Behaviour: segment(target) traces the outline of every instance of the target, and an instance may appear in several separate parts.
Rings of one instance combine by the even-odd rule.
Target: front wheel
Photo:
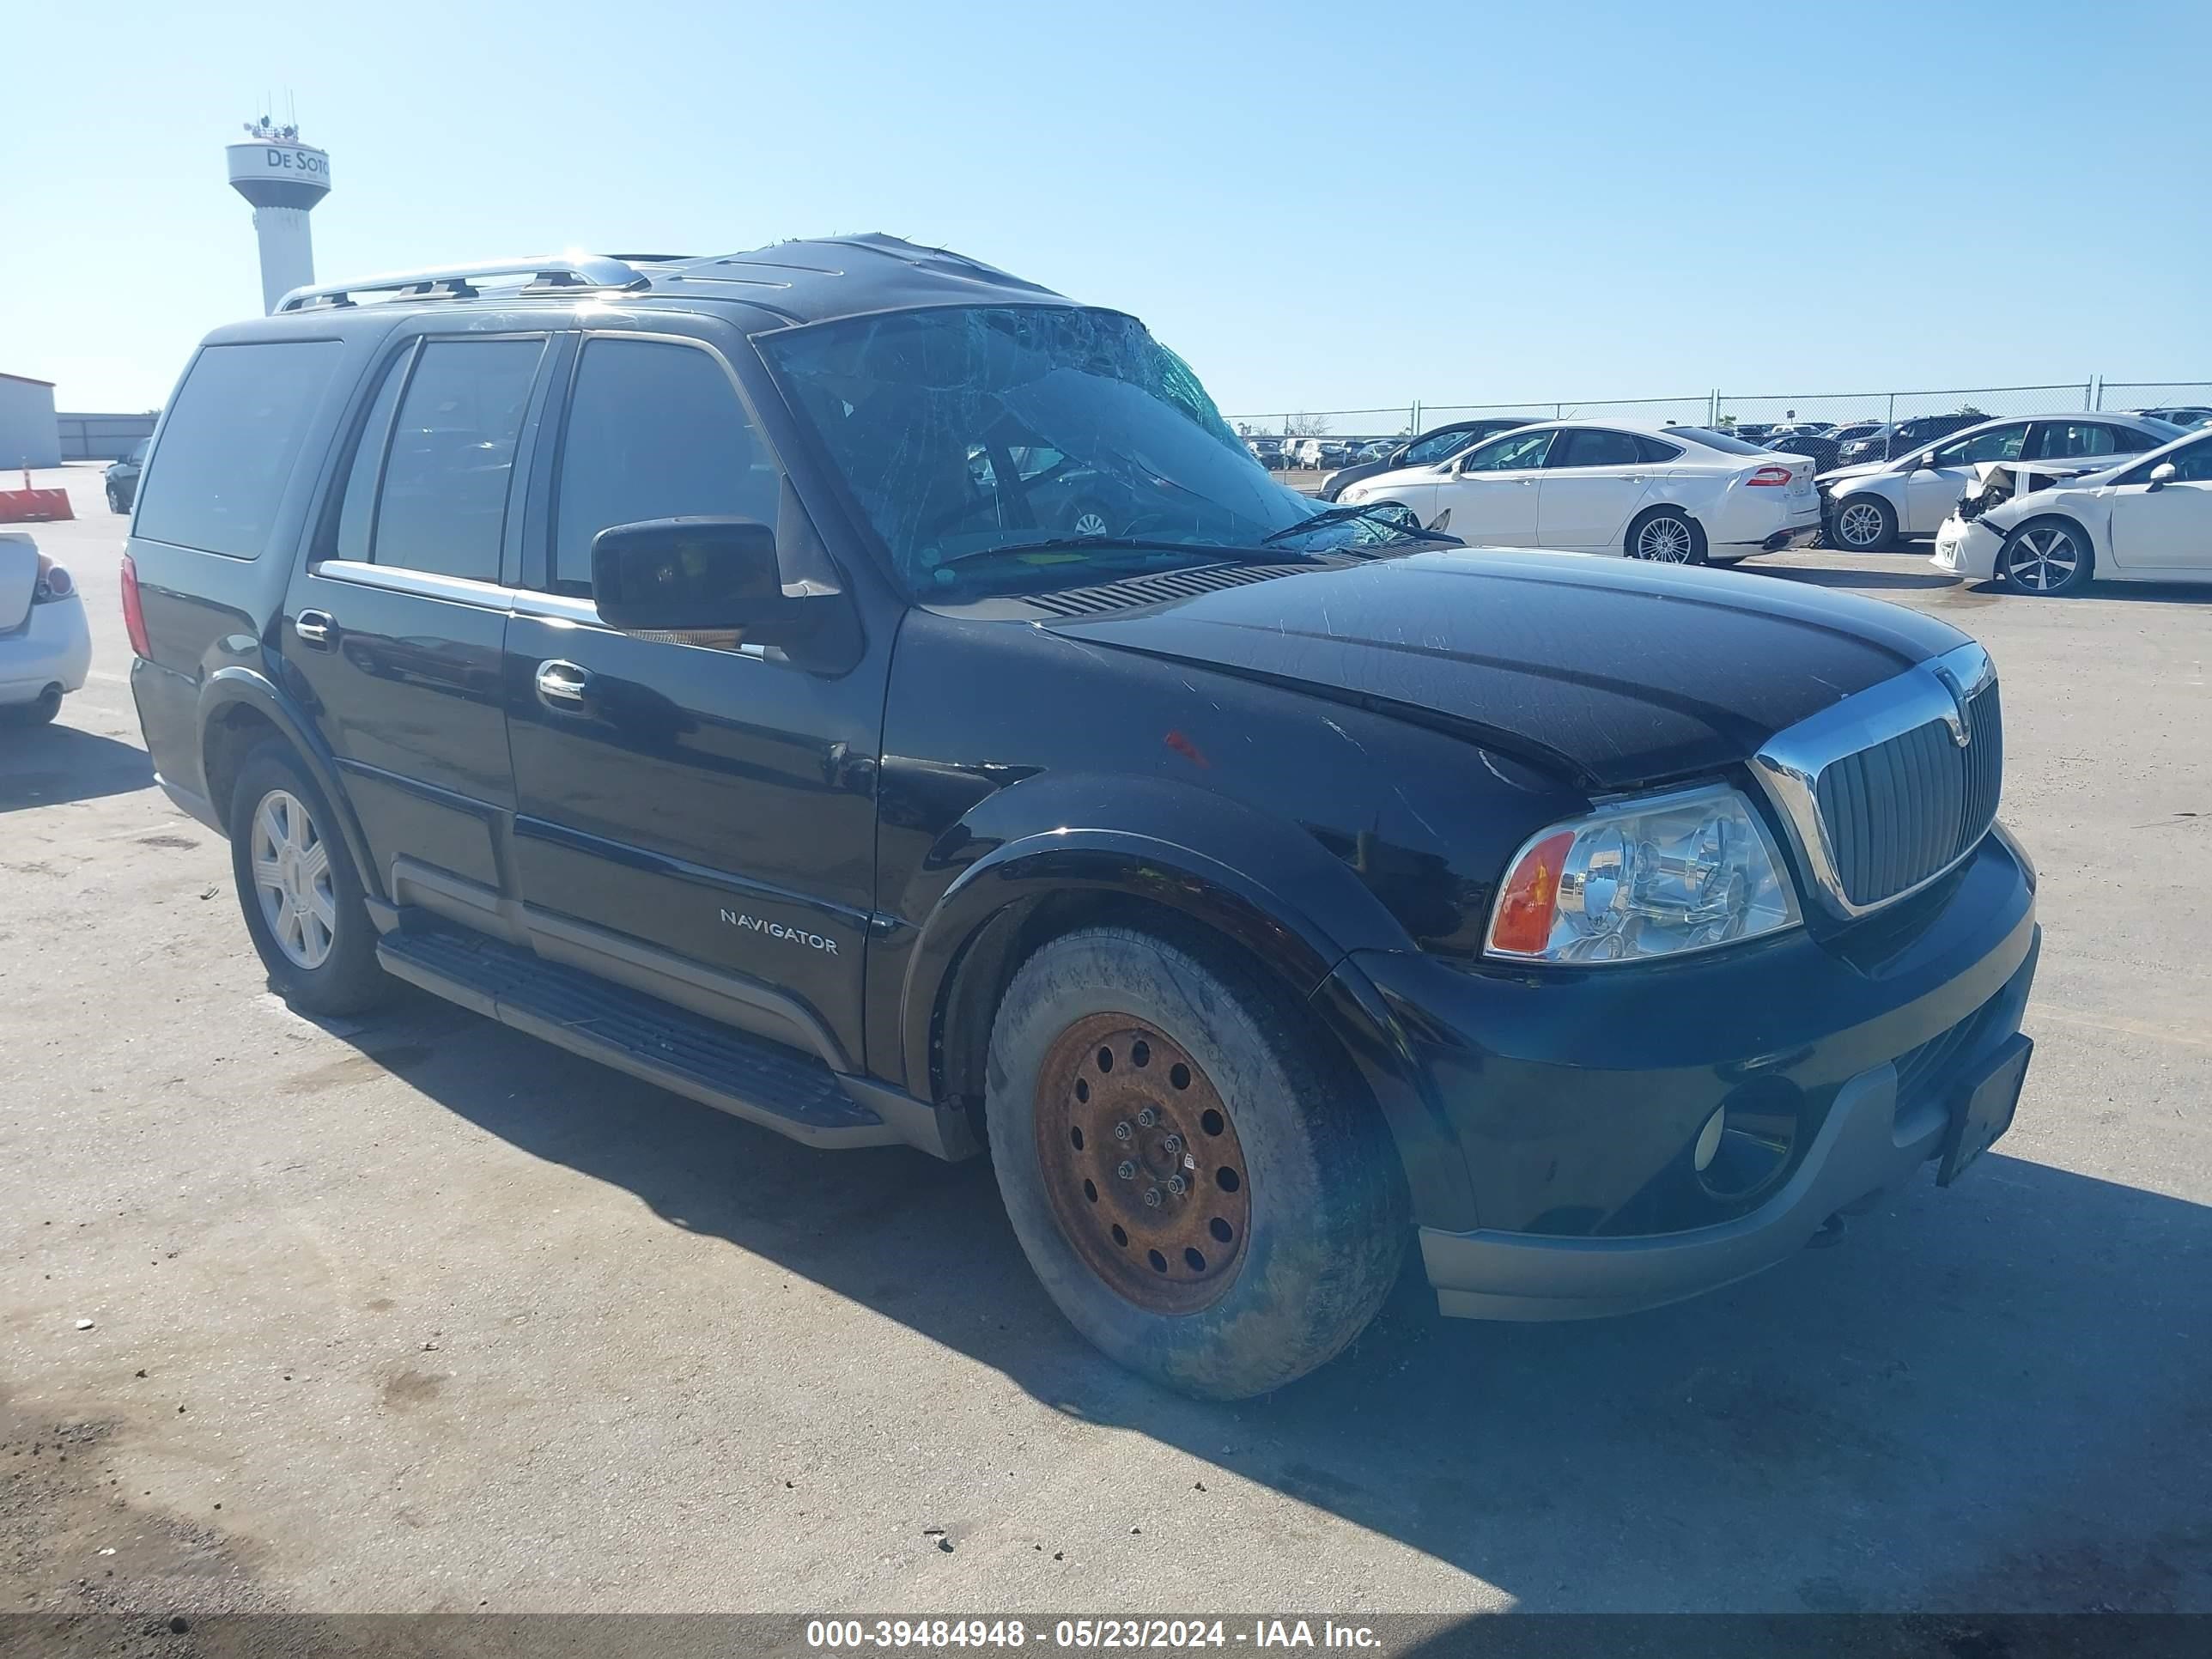
[[[1846,498],[1834,511],[1829,529],[1835,545],[1845,550],[1862,552],[1879,550],[1891,546],[1898,536],[1898,524],[1894,508],[1885,500],[1874,495]]]
[[[376,961],[374,930],[365,907],[363,890],[327,801],[289,750],[272,742],[253,751],[241,768],[233,797],[229,825],[234,877],[244,918],[274,990],[295,1006],[319,1014],[342,1015],[362,1012],[386,998],[392,985]]]
[[[1044,1287],[1075,1327],[1113,1359],[1170,1386],[1200,1397],[1236,1400],[1280,1387],[1333,1358],[1366,1326],[1395,1279],[1408,1225],[1407,1199],[1388,1132],[1350,1073],[1311,1036],[1309,1024],[1236,957],[1204,942],[1101,927],[1065,935],[1038,950],[1014,977],[994,1022],[987,1087],[987,1128],[999,1184],[1018,1238]]]
[[[1705,534],[1695,519],[1676,508],[1654,508],[1639,516],[1632,525],[1625,540],[1625,551],[1630,557],[1650,562],[1684,564],[1705,564],[1707,548]]]
[[[108,486],[105,491],[109,509],[113,514],[121,514],[127,511],[126,504],[123,501],[119,492],[113,486]]]
[[[2087,538],[2080,527],[2064,520],[2042,519],[2020,526],[2008,534],[1995,561],[1996,574],[2014,591],[2042,597],[2071,596],[2088,586],[2094,560]]]

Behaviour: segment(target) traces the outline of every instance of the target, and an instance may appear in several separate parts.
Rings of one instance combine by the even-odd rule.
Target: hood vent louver
[[[1186,599],[1206,592],[1297,574],[1313,566],[1223,564],[1134,575],[1090,586],[1023,596],[1024,603],[1058,618],[1103,614]]]

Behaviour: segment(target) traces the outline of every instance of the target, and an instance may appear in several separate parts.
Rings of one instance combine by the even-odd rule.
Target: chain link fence
[[[1643,425],[1679,424],[1759,428],[1799,422],[1870,427],[1926,416],[1953,416],[1975,419],[2105,410],[2212,410],[2212,381],[2110,381],[2094,375],[2083,381],[1912,391],[1741,394],[1716,390],[1682,397],[1436,404],[1417,400],[1401,405],[1352,410],[1310,410],[1229,416],[1231,424],[1246,437],[1279,441],[1262,447],[1271,464],[1294,465],[1297,448],[1286,440],[1316,439],[1329,451],[1324,465],[1340,465],[1347,447],[1395,440],[1463,420],[1515,416],[1527,420],[1608,419]]]

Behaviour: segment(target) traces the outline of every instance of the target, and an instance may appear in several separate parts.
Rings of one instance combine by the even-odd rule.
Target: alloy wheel
[[[289,792],[274,789],[263,798],[254,815],[250,848],[252,873],[263,919],[286,958],[299,968],[313,971],[328,959],[336,934],[337,900],[327,846],[305,805]]]
[[[1086,509],[1075,518],[1071,526],[1073,535],[1085,538],[1103,538],[1109,534],[1108,526],[1102,514],[1095,509]]]
[[[1228,1290],[1242,1264],[1250,1216],[1250,1194],[1242,1145],[1218,1091],[1181,1044],[1133,1016],[1108,1013],[1079,1019],[1052,1044],[1039,1071],[1035,1120],[1036,1148],[1046,1192],[1061,1235],[1090,1271],[1127,1301],[1149,1313],[1184,1314],[1206,1307]]]
[[[1649,521],[1638,532],[1635,543],[1635,557],[1653,562],[1681,563],[1688,562],[1693,544],[1690,527],[1680,519],[1664,515]]]
[[[1885,528],[1881,511],[1865,501],[1849,503],[1836,515],[1835,525],[1837,537],[1843,545],[1856,550],[1870,549],[1882,538]]]
[[[2007,558],[2007,575],[2021,587],[2032,592],[2050,592],[2064,587],[2074,580],[2081,565],[2081,552],[2072,532],[2059,526],[2047,525],[2029,528],[2009,549]]]

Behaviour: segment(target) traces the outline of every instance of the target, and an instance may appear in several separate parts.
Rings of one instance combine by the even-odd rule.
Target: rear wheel
[[[1238,960],[1206,942],[1103,927],[1068,934],[1041,948],[1014,976],[994,1024],[987,1091],[987,1126],[996,1173],[1017,1237],[1048,1292],[1085,1336],[1120,1363],[1188,1394],[1231,1400],[1279,1388],[1334,1356],[1365,1326],[1392,1286],[1403,1250],[1408,1212],[1395,1151],[1373,1106],[1297,1014]]]
[[[1705,532],[1695,519],[1676,507],[1653,508],[1638,516],[1632,524],[1624,542],[1627,556],[1649,562],[1692,564],[1705,563],[1707,545]]]
[[[1889,547],[1897,538],[1898,526],[1894,508],[1884,499],[1873,495],[1847,497],[1833,512],[1828,531],[1835,546],[1850,551],[1874,551]]]
[[[127,507],[122,498],[119,491],[111,484],[105,491],[110,512],[119,514],[127,511]]]
[[[327,801],[289,750],[272,742],[255,750],[242,765],[233,796],[229,825],[234,878],[246,925],[275,990],[289,1002],[313,1012],[335,1015],[361,1012],[388,997],[392,984],[376,962],[374,929],[366,910],[363,890]]]
[[[2090,582],[2094,560],[2087,538],[2079,526],[2063,519],[2039,519],[2020,526],[2008,534],[1995,561],[1996,574],[2014,591],[2045,597],[2069,596],[2083,591]]]

